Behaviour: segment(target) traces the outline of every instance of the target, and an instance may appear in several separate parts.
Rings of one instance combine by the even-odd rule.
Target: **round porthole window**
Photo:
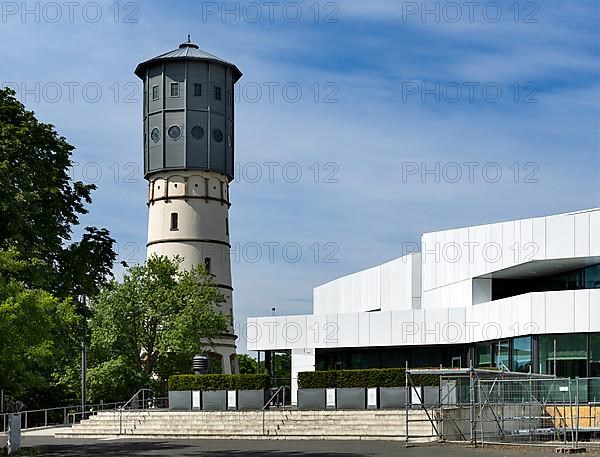
[[[151,138],[153,142],[157,143],[160,139],[160,132],[158,128],[154,128],[151,132]]]
[[[180,138],[181,136],[181,129],[179,126],[175,125],[174,125],[170,127],[169,126],[168,133],[169,137],[174,140],[176,140]]]
[[[200,126],[194,126],[191,131],[191,134],[194,139],[199,140],[203,138],[204,136],[204,129]]]
[[[220,143],[223,141],[224,135],[223,137],[223,132],[219,129],[215,129],[213,132],[213,138],[215,142]]]

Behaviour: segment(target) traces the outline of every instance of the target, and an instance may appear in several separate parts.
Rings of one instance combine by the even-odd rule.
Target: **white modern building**
[[[407,362],[410,367],[497,367],[514,371],[577,376],[600,376],[600,208],[578,212],[469,227],[422,234],[420,250],[375,267],[337,279],[314,289],[313,314],[303,315],[249,318],[245,332],[248,351],[292,351],[292,398],[295,403],[298,372],[314,370],[404,367]]]

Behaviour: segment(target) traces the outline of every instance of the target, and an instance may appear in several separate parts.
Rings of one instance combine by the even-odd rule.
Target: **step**
[[[390,441],[406,441],[405,437],[401,436],[369,435],[359,435],[355,436],[341,435],[203,435],[199,434],[193,435],[188,434],[176,435],[137,434],[133,436],[137,439],[204,439],[227,440],[246,440],[250,439],[255,440],[367,440]],[[127,436],[118,435],[84,434],[57,434],[54,436],[61,438],[96,439],[101,437],[114,438],[127,438]],[[424,442],[422,443],[437,441],[437,438],[411,438],[410,442]]]
[[[354,432],[368,430],[393,431],[394,432],[400,431],[404,432],[406,427],[391,426],[383,424],[377,425],[369,425],[350,427],[345,427],[337,425],[331,425],[325,426],[318,424],[299,426],[294,424],[280,425],[270,425],[250,424],[245,427],[229,427],[216,424],[204,427],[180,426],[169,424],[143,424],[140,426],[127,426],[119,427],[118,425],[112,426],[95,427],[87,426],[76,426],[65,431],[104,431],[133,430],[168,431],[186,430],[187,431],[228,431],[241,432],[253,430],[277,430],[281,431],[304,430],[339,430],[349,432]],[[413,431],[431,430],[433,426],[429,426],[409,427]]]
[[[65,438],[106,437],[118,436],[142,438],[146,437],[159,438],[250,439],[337,439],[360,440],[374,439],[393,440],[405,440],[406,426],[406,410],[318,411],[285,410],[281,411],[221,411],[217,412],[201,411],[184,411],[180,412],[160,410],[152,411],[101,411],[69,429],[63,429],[56,433],[57,437]],[[409,411],[409,432],[411,436],[421,436],[420,441],[434,441],[432,426],[423,410]]]

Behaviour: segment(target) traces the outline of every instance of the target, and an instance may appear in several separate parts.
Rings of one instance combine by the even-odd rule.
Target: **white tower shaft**
[[[225,299],[219,310],[233,321],[229,231],[228,211],[230,206],[228,182],[225,176],[212,172],[190,171],[176,171],[168,173],[164,172],[150,179],[148,200],[149,214],[147,255],[164,255],[172,258],[178,255],[182,260],[182,268],[190,269],[199,264],[203,264],[214,276],[214,280]],[[231,323],[227,332],[217,341],[212,349],[222,360],[222,368],[224,373],[236,372],[235,355],[235,337]]]

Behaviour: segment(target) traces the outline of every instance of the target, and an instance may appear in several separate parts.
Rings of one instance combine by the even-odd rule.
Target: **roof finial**
[[[181,49],[188,48],[198,49],[198,46],[191,41],[191,36],[192,35],[188,34],[188,38],[186,42],[180,44],[179,48]]]

